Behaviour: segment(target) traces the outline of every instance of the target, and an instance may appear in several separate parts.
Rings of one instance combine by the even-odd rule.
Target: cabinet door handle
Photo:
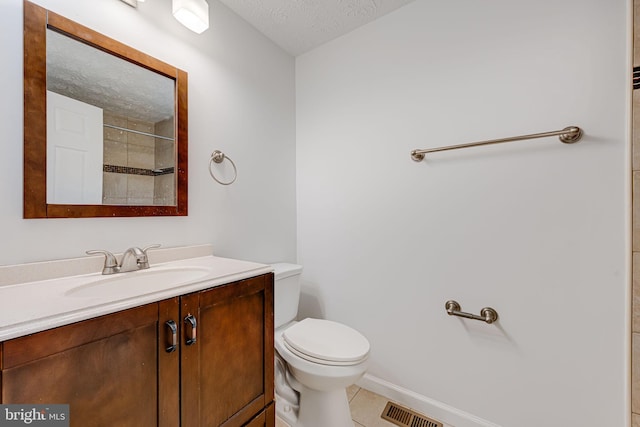
[[[177,326],[175,321],[173,320],[169,320],[165,322],[165,325],[169,328],[170,336],[169,344],[165,349],[167,353],[170,353],[176,350],[177,344]]]
[[[197,324],[196,319],[193,315],[189,314],[184,318],[184,320],[185,324],[189,324],[191,328],[190,334],[185,334],[186,336],[186,345],[192,345],[196,343],[196,330]]]

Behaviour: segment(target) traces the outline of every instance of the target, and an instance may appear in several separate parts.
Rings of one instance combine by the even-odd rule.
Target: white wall
[[[341,321],[363,332],[372,344],[370,380],[422,400],[451,425],[552,426],[624,426],[627,419],[627,324],[629,180],[627,123],[629,91],[627,0],[495,0],[487,3],[473,0],[420,0],[296,59],[298,261],[305,266],[302,313]],[[561,129],[572,124],[583,127],[587,135],[577,145],[563,145],[555,138],[434,154],[421,164],[410,160],[409,150]],[[463,310],[478,314],[483,306],[493,306],[501,317],[496,326],[447,316],[444,306],[448,299],[458,300]]]
[[[201,35],[196,35],[179,24],[172,16],[170,0],[153,0],[142,3],[135,9],[117,0],[36,0],[40,5],[187,71],[189,82],[189,216],[179,218],[123,218],[22,220],[22,8],[22,0],[0,0],[0,94],[0,128],[3,134],[0,149],[0,237],[0,265],[81,256],[86,250],[100,248],[122,253],[128,246],[161,243],[164,247],[200,243],[213,243],[216,254],[259,261],[285,260],[294,261],[296,256],[295,209],[295,129],[294,60],[216,0],[209,0],[211,28]],[[209,156],[214,149],[220,149],[236,162],[239,175],[235,184],[226,188],[214,182],[208,174]]]

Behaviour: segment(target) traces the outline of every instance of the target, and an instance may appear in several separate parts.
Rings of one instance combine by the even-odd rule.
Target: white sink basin
[[[185,283],[190,283],[206,276],[210,273],[210,269],[201,267],[192,267],[182,266],[180,267],[162,267],[152,268],[145,270],[114,274],[90,283],[75,287],[65,292],[65,296],[76,297],[106,297],[131,293],[139,295],[161,291],[168,288],[173,288]]]

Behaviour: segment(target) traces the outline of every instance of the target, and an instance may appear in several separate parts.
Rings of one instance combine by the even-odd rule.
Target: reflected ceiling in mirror
[[[187,74],[178,69],[25,0],[25,86],[25,141],[24,218],[110,216],[187,215]]]
[[[52,91],[98,107],[117,115],[154,123],[173,118],[175,105],[174,98],[174,80],[160,74],[156,73],[52,30],[47,30],[46,38],[47,58],[47,89]]]

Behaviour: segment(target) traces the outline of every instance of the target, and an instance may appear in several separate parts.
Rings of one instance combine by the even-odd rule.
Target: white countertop
[[[198,257],[156,264],[145,270],[104,276],[101,272],[0,286],[0,342],[48,329],[150,303],[204,289],[271,272],[273,268],[268,265],[245,261],[211,256]],[[95,295],[74,293],[79,287],[84,288],[98,282],[114,279],[140,277],[146,273],[151,279],[163,269],[175,272],[181,269],[193,269],[199,271],[197,279],[153,288],[147,285],[145,290],[136,289],[135,285],[125,287],[119,286],[117,293],[101,292]]]

